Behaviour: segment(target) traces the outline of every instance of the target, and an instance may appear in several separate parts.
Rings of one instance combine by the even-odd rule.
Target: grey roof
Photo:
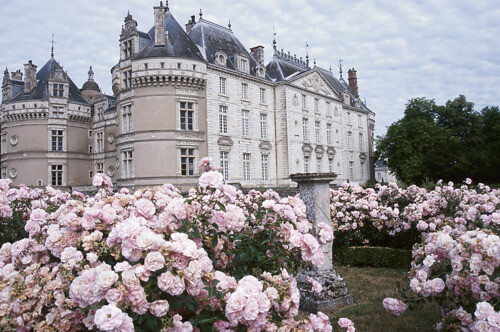
[[[308,69],[287,61],[274,57],[272,61],[266,66],[266,71],[269,76],[275,81],[279,82],[280,81],[286,80],[291,77],[296,75],[299,73],[306,72]]]
[[[386,163],[382,160],[381,159],[377,159],[374,163],[374,165],[377,169],[378,168],[388,167]]]
[[[105,111],[105,113],[115,111],[116,109],[116,105],[117,101],[115,96],[105,95],[108,101],[108,107]]]
[[[188,35],[197,46],[206,61],[211,64],[215,64],[215,54],[220,51],[225,53],[227,57],[226,66],[229,69],[236,70],[237,66],[235,62],[235,55],[243,56],[249,59],[250,63],[250,74],[255,76],[255,70],[257,63],[248,51],[230,29],[206,20],[200,19],[194,26]]]
[[[86,90],[100,91],[99,85],[94,81],[92,80],[87,80],[83,85],[81,90],[83,91]]]
[[[31,100],[48,100],[49,96],[48,85],[48,81],[50,74],[54,72],[56,66],[60,66],[53,56],[52,56],[44,66],[37,72],[36,77],[37,82],[35,89],[29,94],[24,94],[24,88],[16,95],[8,102],[26,101]],[[69,84],[69,101],[84,104],[89,105],[86,100],[82,97],[78,88],[68,76]]]
[[[155,34],[155,30],[153,26],[148,33],[150,37],[149,42],[142,32],[140,35],[140,41],[142,37],[143,43],[147,41],[147,45],[133,58],[137,59],[155,57],[172,57],[193,59],[202,61],[203,57],[198,48],[191,40],[186,33],[173,16],[170,11],[166,11],[165,16],[166,32],[166,42],[165,46],[155,46],[154,40]]]
[[[321,73],[324,77],[340,96],[341,94],[345,89],[341,82],[336,78],[330,70],[322,69],[324,68],[317,67],[317,68]]]

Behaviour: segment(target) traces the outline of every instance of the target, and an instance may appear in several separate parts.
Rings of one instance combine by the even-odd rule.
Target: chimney
[[[32,60],[29,60],[27,64],[24,65],[25,71],[25,76],[24,93],[31,93],[35,87],[36,85],[36,70],[37,66],[32,63]]]
[[[251,52],[250,52],[253,57],[257,62],[259,64],[264,64],[264,47],[262,46],[257,46],[250,49]]]
[[[12,72],[11,74],[12,80],[22,81],[23,79],[23,75],[21,71],[19,70],[15,71],[17,72]]]
[[[348,70],[348,77],[349,85],[351,89],[354,93],[356,97],[359,97],[357,81],[356,73],[357,73],[355,69],[353,68]]]
[[[166,9],[167,8],[163,7],[162,1],[160,1],[160,6],[155,6],[154,9],[154,17],[155,39],[155,46],[165,46],[166,38],[166,26],[165,17]]]
[[[196,23],[195,19],[195,15],[192,15],[191,18],[185,26],[186,26],[186,32],[188,35]]]

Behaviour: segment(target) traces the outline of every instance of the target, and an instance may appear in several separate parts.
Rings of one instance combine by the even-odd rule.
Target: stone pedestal
[[[351,304],[353,301],[352,295],[348,293],[347,287],[344,281],[332,268],[332,244],[327,244],[322,246],[322,250],[325,256],[325,261],[324,265],[317,269],[309,268],[302,270],[297,276],[297,280],[301,294],[301,309],[312,312],[323,311],[331,311],[345,305]],[[313,234],[317,235],[318,229],[318,224],[323,222],[331,226],[329,183],[335,179],[336,173],[302,173],[290,175],[291,180],[298,183],[298,187],[300,195],[306,206],[306,214],[308,219],[313,225]],[[311,277],[322,284],[323,289],[321,293],[317,294],[312,291],[311,284],[307,281],[307,277]]]

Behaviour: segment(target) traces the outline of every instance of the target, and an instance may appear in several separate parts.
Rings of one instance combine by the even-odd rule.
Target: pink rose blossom
[[[400,316],[407,308],[407,305],[401,301],[393,298],[385,298],[383,301],[383,305],[387,312],[388,312],[396,316]]]

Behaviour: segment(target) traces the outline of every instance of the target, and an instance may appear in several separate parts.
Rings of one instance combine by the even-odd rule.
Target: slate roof
[[[387,168],[388,167],[386,163],[382,160],[378,159],[374,162],[374,166],[377,168],[385,168],[383,167]]]
[[[108,102],[108,109],[105,110],[105,113],[112,112],[116,110],[116,106],[117,100],[115,96],[105,95],[103,95],[107,98]]]
[[[216,64],[215,59],[215,54],[220,51],[224,52],[227,57],[226,66],[228,69],[237,70],[237,65],[235,62],[235,55],[243,56],[249,59],[250,67],[250,75],[256,76],[255,69],[257,65],[256,61],[235,35],[232,30],[209,21],[202,19],[200,19],[194,26],[188,35],[197,46],[206,61],[211,64]]]
[[[49,96],[48,85],[48,79],[50,75],[55,69],[55,67],[59,65],[57,61],[52,56],[44,66],[37,72],[36,77],[37,82],[34,90],[29,94],[24,94],[24,88],[16,95],[8,102],[26,101],[31,100],[48,100]],[[87,101],[81,96],[80,91],[70,78],[68,76],[69,82],[69,101],[83,104],[88,105]]]
[[[274,58],[266,67],[266,71],[273,80],[277,82],[286,80],[300,73],[307,71],[307,69],[286,61],[279,59]]]
[[[87,80],[83,85],[81,90],[83,91],[86,90],[100,91],[99,85],[94,81],[92,80]]]
[[[170,57],[185,58],[203,61],[203,57],[200,52],[197,46],[193,43],[184,30],[169,11],[165,11],[166,37],[166,42],[165,46],[155,46],[154,40],[155,38],[155,30],[153,26],[148,33],[149,41],[147,39],[144,33],[140,33],[139,36],[143,43],[147,43],[134,58],[136,59],[156,57]]]

